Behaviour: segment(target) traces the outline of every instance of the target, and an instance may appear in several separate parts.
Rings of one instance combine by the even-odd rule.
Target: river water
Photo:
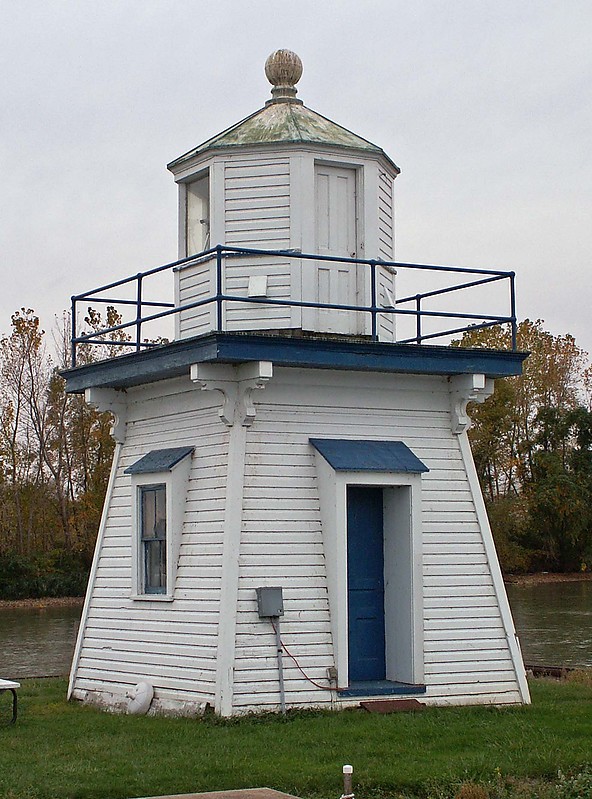
[[[570,582],[554,582],[523,585],[508,585],[507,590],[516,628],[520,639],[524,660],[528,665],[563,666],[592,666],[592,580],[579,580]]]
[[[574,582],[538,583],[527,585],[508,585],[507,590],[525,661],[528,665],[592,666],[592,580]],[[0,677],[14,679],[43,676],[62,676],[69,672],[82,607],[20,608],[0,608]]]
[[[63,676],[69,672],[81,613],[81,606],[67,607],[48,606],[44,608],[0,608],[0,678],[18,679],[28,677]]]

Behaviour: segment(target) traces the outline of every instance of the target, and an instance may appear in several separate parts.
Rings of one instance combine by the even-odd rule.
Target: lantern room
[[[224,266],[223,293],[247,300],[226,304],[222,324],[224,330],[267,330],[370,335],[370,319],[351,308],[371,305],[371,275],[367,265],[356,261],[393,259],[393,182],[400,170],[382,149],[305,106],[296,94],[303,67],[297,54],[281,49],[269,57],[264,68],[272,87],[272,96],[261,109],[168,164],[179,187],[179,259],[188,258],[208,250],[213,242],[232,248],[268,251],[264,253],[227,253]],[[177,305],[197,304],[216,293],[216,269],[211,255],[178,266],[175,280]],[[220,326],[213,305],[199,304],[179,314],[175,338],[184,338],[216,330]],[[389,266],[377,267],[377,305],[393,309],[395,270]],[[393,314],[378,315],[382,340],[394,340]],[[309,260],[293,256],[312,252],[327,260]],[[309,307],[307,303],[332,307]]]

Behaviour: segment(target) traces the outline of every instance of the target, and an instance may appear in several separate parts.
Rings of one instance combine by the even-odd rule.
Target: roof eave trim
[[[345,151],[362,155],[368,158],[382,159],[392,168],[396,175],[400,174],[401,170],[389,156],[380,148],[374,149],[320,141],[291,139],[279,141],[253,142],[242,144],[216,144],[197,151],[193,151],[167,167],[174,174],[178,173],[194,160],[207,155],[213,155],[231,151],[267,149],[287,147],[294,148],[298,147],[303,148],[311,147],[321,149],[328,149],[338,151]]]

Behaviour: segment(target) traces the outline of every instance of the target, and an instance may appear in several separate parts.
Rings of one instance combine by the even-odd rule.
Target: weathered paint
[[[398,172],[400,171],[381,148],[303,105],[286,102],[267,105],[176,159],[169,163],[168,168],[172,170],[177,169],[198,156],[208,152],[255,145],[259,147],[266,145],[289,144],[313,144],[372,153],[381,155]]]
[[[421,657],[426,689],[425,701],[438,703],[527,701],[522,665],[487,524],[467,471],[466,454],[452,430],[452,408],[449,381],[444,377],[367,374],[362,382],[355,373],[278,368],[263,390],[250,397],[258,414],[246,427],[240,412],[220,417],[223,386],[227,396],[239,397],[236,367],[213,364],[210,378],[218,372],[220,382],[202,381],[202,391],[184,377],[128,390],[127,437],[116,466],[100,545],[97,551],[72,681],[73,696],[120,706],[127,690],[142,678],[155,685],[157,706],[177,712],[198,712],[207,701],[225,715],[257,708],[277,709],[279,700],[273,629],[257,617],[255,587],[274,584],[284,587],[283,639],[308,675],[318,684],[327,684],[327,668],[337,665],[332,616],[344,618],[328,567],[321,508],[323,502],[311,438],[402,440],[431,471],[404,479],[421,480],[419,582],[413,589],[421,599]],[[131,569],[132,547],[130,478],[124,470],[149,450],[160,447],[195,446],[172,602],[132,599]],[[286,659],[286,696],[288,704],[300,706],[337,705],[353,701],[314,686]],[[398,481],[383,474],[384,486]]]
[[[210,175],[210,227],[212,239],[230,246],[307,252],[365,258],[392,259],[392,181],[397,174],[370,152],[354,154],[347,150],[337,152],[326,147],[307,144],[253,150],[247,147],[212,156],[208,153],[196,156],[187,170],[176,174],[180,187],[180,216],[185,217],[185,183],[209,168]],[[327,301],[361,305],[370,303],[370,271],[368,267],[292,258],[245,255],[224,259],[223,292],[234,297],[249,297],[252,277],[266,280],[263,296],[282,301]],[[370,319],[367,315],[349,312],[331,312],[285,306],[234,302],[224,303],[222,325],[226,331],[300,329],[363,334],[370,334]],[[321,234],[328,209],[319,207],[319,178],[321,174],[350,176],[347,246],[338,247],[333,239],[325,241]],[[216,262],[211,258],[179,267],[175,274],[177,304],[187,304],[204,300],[216,294]],[[212,303],[181,312],[175,336],[180,339],[217,330],[216,305]],[[394,307],[395,294],[394,271],[379,264],[377,302],[380,307]],[[389,314],[379,314],[379,334],[382,341],[394,341],[394,317]],[[332,231],[343,228],[335,222],[343,217],[339,207],[332,202],[332,224],[324,226]],[[341,277],[346,271],[350,275],[344,287]],[[188,254],[181,246],[180,256]]]
[[[280,707],[276,638],[271,624],[257,614],[256,588],[281,585],[285,597],[281,637],[299,665],[284,659],[285,697],[289,707],[338,707],[359,702],[359,687],[349,685],[346,498],[349,485],[378,487],[383,495],[385,674],[430,704],[529,702],[524,668],[467,439],[467,403],[488,397],[494,377],[519,374],[524,354],[379,343],[360,338],[324,339],[297,308],[270,310],[246,303],[224,313],[225,333],[208,334],[217,324],[209,310],[187,312],[178,323],[176,342],[160,348],[67,371],[68,391],[85,391],[89,401],[116,414],[116,450],[68,690],[75,698],[124,709],[130,689],[143,680],[155,687],[154,708],[177,713],[199,713],[209,705],[223,715]],[[392,260],[394,243],[392,183],[399,170],[380,148],[308,109],[295,97],[300,61],[284,51],[271,56],[268,73],[274,88],[266,107],[168,165],[180,184],[180,255],[186,255],[186,182],[208,174],[211,241],[312,252],[319,241],[314,179],[319,167],[346,170],[355,186],[355,246],[358,257]],[[129,475],[130,467],[151,451],[187,447],[182,471],[158,479],[174,506],[166,525],[174,545],[165,594],[141,594],[137,582],[139,541],[135,513],[137,484],[153,475]],[[243,296],[273,296],[296,301],[318,296],[318,277],[289,253],[279,260],[237,258],[228,262],[223,290]],[[413,471],[383,460],[381,469],[333,468],[309,440],[328,439],[402,443],[428,470]],[[195,264],[176,271],[176,301],[187,302],[216,293],[211,264]],[[377,270],[379,303],[393,307],[396,274],[384,265]],[[312,338],[252,334],[261,328],[313,330]],[[395,339],[394,318],[383,313],[377,326],[384,341]],[[357,287],[359,305],[370,296],[368,276]]]
[[[178,341],[166,346],[64,371],[68,392],[81,392],[90,387],[109,387],[122,389],[156,380],[160,380],[189,374],[191,363],[202,362],[239,363],[262,360],[269,360],[281,365],[368,372],[373,371],[412,374],[458,375],[480,373],[490,378],[518,375],[527,353],[406,344],[402,345],[346,339],[303,339],[275,336],[232,334],[223,333],[204,336]]]
[[[188,186],[208,175],[210,242],[272,250],[289,250],[388,260],[393,258],[393,233],[392,184],[400,170],[380,148],[296,101],[294,86],[275,83],[272,98],[265,107],[168,164],[179,184],[180,258],[192,254],[186,229]],[[250,297],[253,278],[265,288],[254,296],[284,301],[329,302],[364,305],[370,303],[370,271],[359,266],[306,260],[247,257],[225,259],[222,292],[237,297]],[[221,321],[223,330],[306,330],[361,334],[370,334],[371,320],[362,314],[253,303],[224,303],[222,320],[218,318],[214,303],[183,311],[176,322],[176,338],[184,338],[217,330]],[[175,300],[182,305],[203,301],[216,292],[216,266],[212,259],[183,265],[176,272]],[[349,176],[347,215],[332,196],[331,208],[319,207],[319,173],[334,175],[337,169]],[[378,266],[378,306],[394,307],[395,288],[392,270]],[[298,57],[282,52],[268,64],[271,76],[298,77]],[[391,314],[381,314],[377,322],[380,340],[395,340],[395,320]],[[326,243],[318,238],[327,216],[332,222],[325,229],[342,232],[347,226],[346,247],[336,247],[333,234]]]

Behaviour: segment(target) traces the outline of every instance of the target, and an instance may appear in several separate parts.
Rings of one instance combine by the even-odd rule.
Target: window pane
[[[144,542],[145,552],[145,589],[146,593],[164,593],[166,590],[166,541],[153,540]]]
[[[151,489],[142,489],[141,493],[142,499],[142,528],[141,533],[143,539],[152,538],[154,537],[155,522],[155,506],[154,491]]]
[[[165,487],[162,486],[155,490],[155,528],[154,533],[156,538],[162,539],[166,539],[166,494]]]
[[[140,489],[141,519],[141,526],[140,533],[144,571],[144,583],[143,588],[145,593],[164,593],[166,589],[166,487],[161,485],[143,487]]]

